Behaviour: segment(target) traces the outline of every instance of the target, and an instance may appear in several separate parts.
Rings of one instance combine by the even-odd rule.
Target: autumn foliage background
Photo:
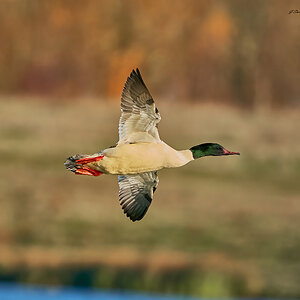
[[[131,289],[158,292],[187,294],[206,297],[299,297],[300,259],[300,204],[300,138],[299,134],[300,114],[300,15],[288,11],[300,8],[297,1],[236,1],[168,0],[162,1],[98,0],[74,1],[2,0],[0,7],[0,280],[40,284],[85,286],[99,288]],[[105,176],[94,178],[74,175],[65,171],[63,163],[67,156],[77,153],[91,153],[116,143],[121,90],[128,75],[138,66],[163,118],[159,126],[161,137],[178,150],[204,142],[219,142],[230,150],[242,152],[239,158],[205,158],[183,168],[159,172],[160,183],[153,202],[144,220],[133,224],[122,213],[118,203],[118,190],[116,178]]]
[[[78,97],[84,95],[102,96],[108,98],[119,97],[124,80],[132,68],[139,66],[147,76],[147,80],[155,94],[182,101],[219,101],[236,104],[245,108],[289,106],[297,104],[300,89],[299,82],[299,54],[300,48],[299,15],[288,14],[290,9],[297,6],[297,2],[289,1],[249,1],[245,2],[237,1],[144,1],[65,1],[3,0],[0,7],[1,20],[0,35],[1,89],[3,93],[48,96]]]

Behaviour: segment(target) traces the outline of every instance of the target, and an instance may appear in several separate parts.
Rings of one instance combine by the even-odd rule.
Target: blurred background
[[[2,0],[0,4],[0,148],[0,281],[5,282],[59,286],[79,286],[104,289],[130,290],[209,297],[300,297],[300,56],[300,14],[288,12],[300,8],[298,1],[238,1],[166,0],[162,1],[98,0],[74,1]],[[240,157],[204,158],[182,168],[159,171],[160,184],[148,213],[142,221],[133,223],[124,216],[119,204],[117,178],[112,176],[91,177],[78,176],[66,171],[63,164],[66,157],[78,153],[93,153],[116,143],[121,92],[128,75],[138,66],[163,118],[159,126],[161,138],[177,149],[185,149],[203,142],[218,142],[228,149],[242,152]]]

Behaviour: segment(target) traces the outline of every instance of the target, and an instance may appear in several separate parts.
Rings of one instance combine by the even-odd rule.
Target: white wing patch
[[[130,143],[154,141],[160,141],[157,126],[161,118],[153,100],[144,82],[138,69],[132,71],[126,82],[122,93],[121,102],[121,117],[119,123],[119,143]],[[137,141],[136,139],[136,133],[140,133]]]

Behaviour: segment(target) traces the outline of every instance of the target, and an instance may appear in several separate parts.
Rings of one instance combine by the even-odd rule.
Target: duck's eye
[[[159,112],[157,108],[155,108],[155,113],[158,113]]]

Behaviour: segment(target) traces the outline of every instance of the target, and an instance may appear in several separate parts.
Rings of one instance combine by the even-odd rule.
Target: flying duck
[[[158,179],[157,171],[163,168],[172,168],[182,166],[196,159],[206,156],[239,155],[239,153],[229,151],[220,145],[215,143],[206,143],[195,146],[187,150],[177,151],[168,145],[160,139],[157,126],[161,119],[161,117],[152,97],[145,84],[138,68],[132,71],[125,84],[121,98],[121,115],[119,123],[119,140],[116,146],[102,150],[92,155],[75,155],[68,158],[64,164],[67,169],[77,174],[95,176],[106,174],[118,175],[119,191],[119,196],[120,204],[125,214],[133,221],[141,220],[145,215],[152,201],[154,192],[157,188],[159,180]]]

